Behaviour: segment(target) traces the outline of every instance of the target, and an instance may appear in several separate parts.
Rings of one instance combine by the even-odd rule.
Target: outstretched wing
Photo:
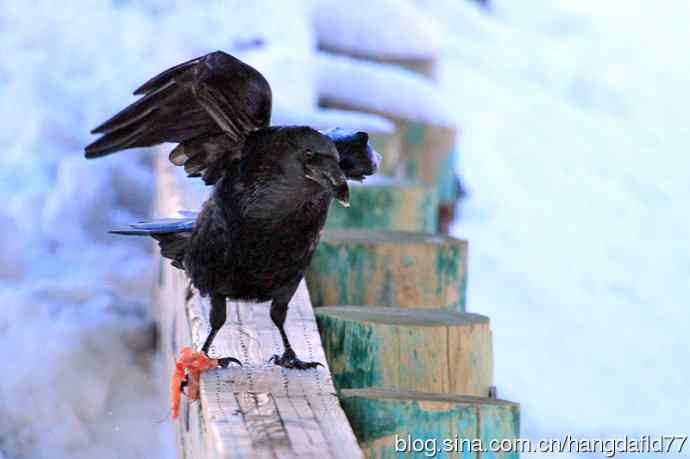
[[[339,164],[340,168],[348,179],[363,181],[366,176],[373,175],[378,169],[381,161],[381,157],[370,144],[368,140],[368,133],[360,131],[351,131],[340,128],[334,128],[321,132],[334,142],[338,151],[340,158]]]
[[[137,89],[134,94],[142,97],[96,128],[91,133],[103,135],[85,148],[86,158],[96,158],[129,148],[151,146],[166,142],[180,143],[170,154],[170,159],[175,165],[184,166],[189,176],[201,176],[207,184],[215,183],[222,174],[228,161],[239,157],[245,139],[250,132],[269,126],[270,122],[272,99],[270,86],[263,76],[255,69],[232,56],[221,51],[217,51],[172,67],[156,76]]]

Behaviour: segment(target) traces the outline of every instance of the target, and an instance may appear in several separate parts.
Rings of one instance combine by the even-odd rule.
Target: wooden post
[[[498,452],[491,451],[491,445],[506,439],[509,444],[519,436],[519,405],[503,400],[448,394],[437,394],[407,391],[373,389],[348,389],[341,391],[341,402],[345,410],[367,458],[384,458],[407,457],[413,454],[414,440],[419,448],[425,440],[427,448],[435,446],[437,454],[432,457],[501,458],[518,458],[518,451]],[[450,451],[442,451],[445,440],[450,440]],[[486,452],[472,450],[481,446],[487,448]],[[414,457],[425,457],[424,451],[420,451]]]
[[[261,458],[265,457],[312,458],[332,457],[345,459],[361,457],[361,450],[337,399],[304,281],[291,301],[285,328],[297,353],[307,359],[321,362],[325,366],[305,371],[287,370],[268,362],[271,355],[282,352],[281,338],[269,315],[269,305],[231,302],[228,306],[228,320],[217,336],[210,352],[211,356],[233,356],[242,361],[244,367],[212,370],[201,375],[200,402],[189,403],[184,396],[179,419],[176,423],[178,458]],[[190,288],[183,272],[174,268],[165,260],[162,264],[158,295],[157,313],[161,335],[161,353],[164,371],[164,386],[168,392],[175,359],[184,345],[199,349],[209,330],[209,303]],[[156,213],[169,216],[179,209],[198,208],[204,189],[171,168],[163,159],[158,162],[158,191],[156,199]]]
[[[395,131],[391,133],[369,133],[369,139],[376,151],[381,154],[382,162],[376,175],[387,176],[394,176],[398,171],[401,163],[402,137],[399,132]]]
[[[443,393],[456,393],[475,396],[488,397],[490,388],[493,384],[492,336],[487,317],[475,314],[441,310],[424,310],[376,307],[334,306],[318,308],[316,314],[321,336],[337,389],[375,387]]]
[[[345,208],[334,202],[330,209],[326,228],[362,228],[407,231],[418,231],[432,233],[437,231],[437,194],[433,186],[408,181],[383,178],[379,177],[370,179],[361,184],[354,182],[350,184],[350,207]]]
[[[314,306],[345,304],[362,306],[369,305],[432,309],[442,308],[463,312],[465,308],[467,245],[464,241],[445,236],[418,233],[381,231],[354,229],[332,229],[324,232],[306,276]]]
[[[456,131],[454,127],[426,122],[402,117],[391,111],[384,111],[352,104],[339,100],[334,100],[326,98],[320,98],[320,105],[331,108],[371,113],[385,117],[393,121],[397,132],[401,139],[401,150],[400,159],[407,162],[403,168],[406,178],[417,179],[430,183],[437,183],[441,175],[446,171],[449,159],[455,149]]]
[[[456,129],[451,126],[433,124],[417,120],[401,117],[395,113],[350,104],[344,101],[322,98],[319,103],[325,107],[372,113],[383,116],[392,120],[396,127],[396,132],[401,136],[400,169],[405,178],[435,185],[438,191],[439,207],[439,213],[449,214],[442,217],[452,219],[452,211],[455,201],[460,197],[461,187],[455,173],[456,153],[455,149]]]

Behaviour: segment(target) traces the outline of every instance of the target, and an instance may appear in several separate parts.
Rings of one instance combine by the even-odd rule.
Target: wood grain
[[[314,306],[346,304],[360,306],[369,305],[431,309],[441,308],[464,312],[465,301],[467,258],[467,242],[446,236],[418,233],[381,231],[357,229],[329,229],[324,232],[306,276]]]
[[[493,382],[492,336],[487,317],[476,314],[439,310],[422,310],[381,307],[333,306],[317,308],[316,316],[327,357],[338,389],[380,387],[389,389],[410,390],[439,393],[451,393],[487,397]]]
[[[344,208],[338,203],[333,203],[330,209],[326,226],[328,228],[364,228],[386,230],[409,231],[417,231],[431,233],[436,232],[438,223],[436,210],[438,206],[437,195],[433,186],[406,180],[387,179],[374,177],[361,184],[355,182],[350,184],[350,207]]]
[[[400,440],[407,441],[417,439],[436,445],[439,449],[434,457],[490,458],[512,459],[518,457],[518,451],[496,452],[490,451],[482,452],[469,450],[473,441],[480,440],[488,450],[491,440],[513,440],[519,437],[519,405],[508,401],[479,397],[406,391],[394,391],[379,389],[346,389],[341,392],[341,400],[367,458],[383,458],[410,457],[410,452],[406,454],[396,450],[404,446]],[[464,451],[440,451],[443,441],[458,439],[458,445],[467,446]],[[417,453],[417,457],[425,457],[423,453]]]

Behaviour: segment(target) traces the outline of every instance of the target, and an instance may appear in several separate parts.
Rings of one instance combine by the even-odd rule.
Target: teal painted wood
[[[463,313],[441,309],[406,309],[387,307],[340,306],[318,307],[315,312],[322,343],[336,388],[342,389],[376,387],[389,389],[412,390],[439,393],[456,393],[475,396],[487,396],[493,383],[493,361],[492,338],[488,318],[477,314]]]
[[[438,186],[437,191],[438,193],[437,198],[440,203],[455,203],[460,196],[461,189],[459,180],[456,174],[456,166],[458,154],[455,150],[451,150],[447,156],[444,166],[440,169],[437,181]]]
[[[320,308],[316,308],[315,313],[321,338],[336,389],[363,388],[381,386],[384,371],[383,348],[386,344],[377,334],[376,330],[361,322],[339,320],[327,314],[320,313]]]
[[[405,182],[388,180],[382,182],[358,184],[353,182],[350,186],[350,207],[344,208],[338,203],[334,202],[330,209],[326,228],[361,228],[424,232],[433,233],[437,231],[437,221],[438,193],[433,186],[412,182]]]
[[[519,437],[519,406],[503,404],[504,405],[482,404],[478,406],[479,424],[479,432],[483,444],[489,445],[491,441],[512,440]],[[516,458],[519,456],[518,452],[505,451],[495,451],[489,450],[480,457],[488,459],[507,459]]]
[[[519,404],[501,400],[454,395],[368,389],[348,389],[340,392],[340,401],[367,458],[429,457],[425,451],[401,453],[400,448],[414,439],[426,441],[428,446],[435,445],[437,458],[453,457],[472,458],[492,458],[511,459],[520,457],[516,451],[495,453],[491,451],[479,453],[471,447],[479,445],[478,438],[488,450],[490,441],[513,440],[519,437]],[[446,439],[452,442],[444,445]]]
[[[418,233],[349,229],[330,229],[325,232],[307,271],[306,276],[314,306],[346,304],[358,306],[371,305],[431,309],[443,308],[463,312],[465,308],[467,261],[467,242],[445,236]]]
[[[460,194],[460,186],[455,170],[458,155],[455,144],[455,129],[447,127],[430,125],[414,121],[407,121],[403,126],[403,143],[406,156],[404,171],[407,178],[435,184],[437,189],[437,198],[441,204],[455,203]]]
[[[372,145],[375,149],[382,157],[382,161],[377,172],[376,176],[394,176],[399,168],[401,157],[401,145],[402,139],[400,134],[394,132],[392,133],[370,133],[369,140]]]

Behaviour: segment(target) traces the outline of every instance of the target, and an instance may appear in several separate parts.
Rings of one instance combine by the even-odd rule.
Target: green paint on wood
[[[327,230],[316,250],[306,276],[314,306],[342,304],[389,306],[407,308],[445,308],[463,312],[465,307],[466,242],[451,238],[425,234],[347,229],[347,230]]]
[[[463,438],[475,438],[477,434],[476,429],[477,424],[476,410],[472,405],[458,404],[446,409],[430,410],[424,409],[417,400],[406,400],[376,399],[361,397],[341,397],[340,401],[359,441],[366,442],[391,435],[398,434],[402,436],[412,435],[413,438],[441,438],[451,436],[456,433],[460,434]]]
[[[413,153],[414,148],[424,144],[425,140],[425,133],[427,129],[425,125],[417,122],[410,122],[406,125],[404,141],[406,150],[405,161],[405,171],[406,177],[414,179],[419,178],[419,174],[420,166],[419,161],[424,159],[419,157],[419,155]]]
[[[510,402],[482,398],[440,394],[431,394],[378,390],[341,390],[341,402],[360,444],[366,449],[368,454],[374,457],[401,457],[395,451],[396,445],[394,441],[381,442],[374,444],[376,440],[397,436],[405,441],[407,438],[435,440],[438,448],[436,457],[457,457],[454,452],[443,451],[441,446],[445,439],[472,440],[480,438],[486,442],[492,439],[516,439],[519,434],[519,406]],[[498,456],[492,453],[481,453],[465,450],[460,453],[460,457],[473,458],[491,458],[495,457],[510,458],[517,457],[516,453],[509,453]]]
[[[487,317],[476,314],[455,312],[443,309],[407,309],[384,307],[367,307],[343,305],[319,307],[315,311],[324,350],[331,369],[331,373],[337,389],[376,387],[486,395],[493,382],[491,372],[486,370],[492,366],[491,341]],[[463,343],[457,339],[460,335],[471,338]]]
[[[363,306],[339,305],[319,308],[315,312],[318,317],[329,317],[337,320],[352,321],[360,321],[377,324],[412,326],[409,333],[413,333],[414,328],[424,327],[455,326],[470,326],[488,322],[488,317],[474,313],[460,313],[443,309],[408,309],[371,306]]]
[[[407,127],[405,134],[405,140],[408,144],[413,145],[422,145],[425,140],[425,136],[426,126],[422,123],[413,121],[409,121]]]
[[[488,445],[493,440],[500,441],[506,439],[514,439],[519,437],[519,410],[517,406],[513,405],[481,405],[479,408],[479,430],[483,443]],[[488,451],[481,457],[491,459],[516,459],[520,456],[517,451],[506,451],[494,452]]]
[[[426,232],[438,232],[438,213],[439,201],[437,193],[433,192],[428,194],[427,198],[420,200],[418,214],[423,216],[424,222],[432,222]]]
[[[370,133],[369,140],[375,150],[383,157],[377,175],[384,176],[390,176],[395,174],[400,158],[400,137],[393,133]]]
[[[362,185],[352,184],[350,188],[350,207],[346,208],[334,202],[330,209],[326,228],[362,228],[430,232],[436,232],[437,226],[436,209],[438,205],[436,192],[431,186],[407,182],[394,182],[389,184]]]
[[[368,387],[380,384],[380,378],[382,374],[381,363],[377,357],[380,353],[379,347],[382,343],[380,337],[376,336],[376,331],[364,324],[349,324],[326,315],[316,315],[317,322],[325,348],[327,348],[329,365],[333,373],[336,387]]]
[[[443,166],[439,169],[439,173],[436,181],[438,185],[438,200],[442,203],[454,203],[459,198],[460,192],[460,185],[455,170],[457,159],[457,153],[453,150],[448,153]]]

